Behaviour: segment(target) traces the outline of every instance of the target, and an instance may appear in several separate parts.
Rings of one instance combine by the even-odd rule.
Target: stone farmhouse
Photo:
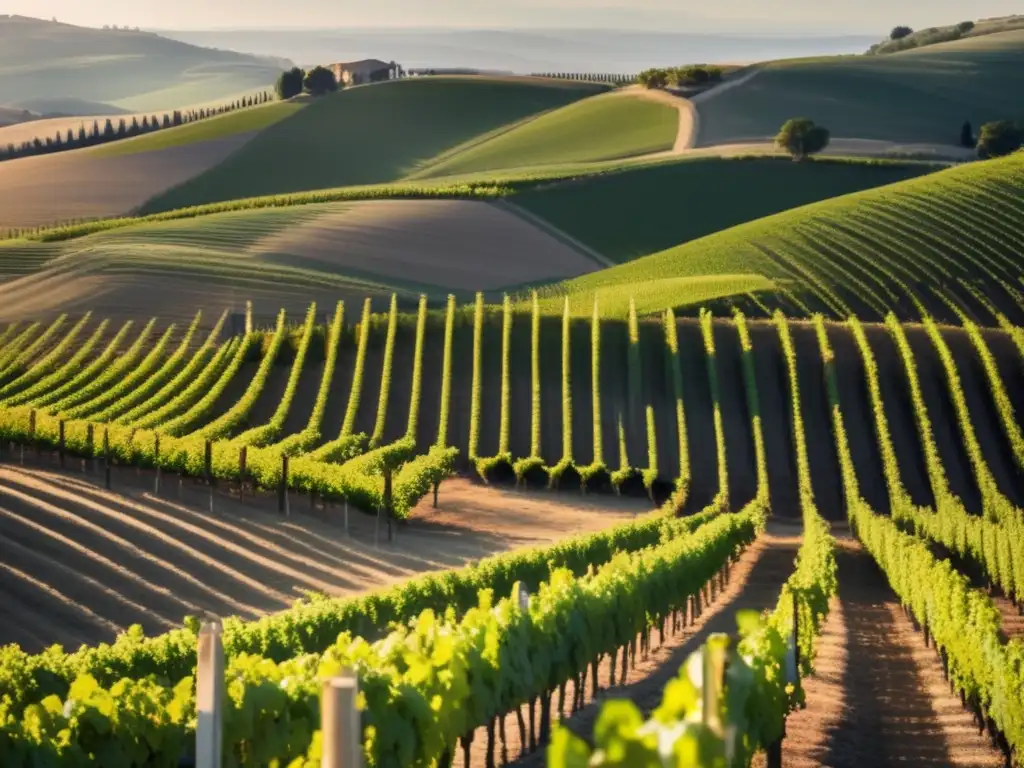
[[[401,76],[402,67],[394,62],[387,62],[375,59],[365,59],[363,60],[330,64],[328,68],[333,72],[338,83],[343,86],[347,86],[396,79]]]

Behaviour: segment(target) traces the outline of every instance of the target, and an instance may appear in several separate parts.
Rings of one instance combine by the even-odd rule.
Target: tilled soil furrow
[[[434,321],[428,317],[424,341],[421,384],[421,397],[416,430],[417,450],[421,453],[426,453],[437,441],[438,435],[443,375],[443,365],[445,330],[444,320]],[[455,406],[449,399],[449,411]]]
[[[354,371],[356,349],[351,328],[347,328],[343,333],[335,369],[322,421],[319,427],[321,434],[321,442],[328,442],[339,437],[345,417]]]
[[[782,585],[792,572],[800,536],[800,525],[772,521],[764,535],[747,549],[732,566],[727,586],[698,618],[673,637],[667,630],[664,643],[659,646],[656,632],[652,634],[652,649],[648,656],[630,665],[625,686],[620,681],[612,688],[608,659],[601,662],[599,672],[599,692],[595,702],[588,675],[585,707],[574,714],[567,714],[575,694],[571,681],[566,689],[566,715],[560,722],[585,738],[590,738],[602,702],[610,698],[627,698],[633,700],[647,715],[660,704],[665,686],[676,675],[688,656],[702,645],[710,633],[736,631],[735,612],[745,609],[764,611],[775,607]],[[515,715],[505,717],[505,751],[516,766],[544,766],[546,757],[543,744],[534,752],[519,759],[521,742]],[[479,729],[474,735],[469,766],[486,766],[487,729]],[[557,693],[552,702],[553,720],[558,719]],[[529,707],[523,706],[522,715],[529,724]],[[499,742],[494,752],[500,756],[504,750]],[[621,672],[621,657],[616,675]]]
[[[963,331],[948,329],[942,334],[953,356],[967,403],[972,425],[987,465],[993,474],[1001,492],[1017,507],[1024,505],[1024,474],[1017,464],[1008,438],[996,408],[989,380],[970,340]]]
[[[751,419],[747,403],[745,381],[743,376],[740,339],[733,323],[715,323],[715,339],[718,362],[719,385],[722,401],[722,418],[724,426],[728,467],[730,505],[737,510],[757,494],[757,473]]]
[[[305,429],[313,410],[319,390],[324,370],[324,365],[321,361],[304,367],[299,379],[298,385],[281,432],[282,439],[298,433]]]
[[[43,557],[99,579],[128,601],[141,605],[156,615],[180,618],[185,613],[199,611],[198,606],[161,585],[150,582],[132,570],[124,558],[113,559],[105,556],[94,548],[89,548],[75,539],[57,532],[52,523],[41,525],[8,506],[0,506],[0,527],[6,540],[37,553]]]
[[[961,499],[968,510],[977,513],[981,512],[980,492],[965,447],[956,412],[951,400],[945,370],[931,340],[922,329],[907,328],[906,333],[917,367],[917,373],[931,425],[934,438],[951,491]]]
[[[916,631],[869,554],[847,533],[838,530],[839,594],[819,641],[814,675],[804,682],[808,707],[791,715],[787,721],[782,760],[787,768],[808,768],[825,765],[835,768],[861,768],[865,766],[1001,766],[1001,757],[984,736],[980,736],[972,718],[948,688],[935,650],[924,645],[923,636]]]
[[[934,499],[928,478],[924,456],[908,385],[899,351],[887,330],[881,326],[865,326],[864,330],[877,364],[879,380],[884,409],[899,467],[901,479],[913,502],[919,506],[934,507]]]
[[[855,340],[849,330],[842,326],[830,325],[827,332],[835,354],[835,373],[844,422],[858,479],[860,493],[877,512],[889,514],[889,499],[877,435],[873,410],[867,386],[864,364]]]
[[[758,322],[749,324],[754,355],[758,393],[767,464],[770,496],[773,515],[792,518],[801,516],[790,408],[789,386],[779,336],[774,324]]]
[[[121,550],[127,549],[145,560],[155,560],[162,570],[161,579],[187,576],[206,587],[203,591],[228,603],[232,612],[251,612],[249,601],[268,609],[286,605],[294,598],[270,589],[262,580],[264,573],[258,579],[222,564],[218,558],[196,548],[196,543],[165,534],[111,505],[95,503],[18,473],[0,470],[5,485],[0,494],[30,505],[33,512],[44,521],[49,517],[57,517],[66,530],[68,523],[87,526],[92,538],[92,547],[104,548],[112,545]]]
[[[718,492],[718,454],[714,429],[713,404],[710,388],[706,355],[700,324],[690,319],[681,319],[676,322],[684,390],[687,436],[690,449],[690,462],[692,479],[690,493],[684,512],[689,513],[698,511],[711,502]]]
[[[384,433],[382,444],[388,444],[405,436],[408,430],[408,423],[413,374],[416,329],[414,324],[400,324],[396,331],[395,348]]]
[[[816,504],[822,516],[829,520],[841,519],[844,513],[841,477],[832,429],[831,412],[828,405],[824,368],[816,332],[812,325],[792,323],[791,328],[797,359],[800,400],[813,488]]]

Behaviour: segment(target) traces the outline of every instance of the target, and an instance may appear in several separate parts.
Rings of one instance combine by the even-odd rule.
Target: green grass
[[[704,158],[650,166],[618,173],[594,176],[525,190],[512,200],[615,262],[624,262],[746,222],[820,200],[899,181],[933,171],[935,167],[918,164],[906,164],[818,160],[799,164],[783,158],[751,158],[738,159]]]
[[[594,96],[540,116],[479,144],[457,152],[413,175],[416,179],[501,169],[581,162],[591,162],[630,157],[672,149],[678,129],[678,111],[670,106],[633,95],[612,93]]]
[[[142,210],[153,212],[244,197],[281,194],[335,187],[382,183],[401,179],[443,152],[511,122],[570,103],[601,90],[593,84],[558,84],[522,79],[430,77],[354,88],[313,101],[303,110],[265,130],[218,166],[151,200]]]
[[[987,325],[996,324],[989,303],[1009,315],[1014,322],[1024,322],[1024,281],[1019,254],[1024,250],[1024,152],[1001,160],[973,163],[887,186],[823,201],[737,226],[646,257],[564,283],[555,293],[581,294],[582,307],[595,292],[646,293],[659,286],[645,308],[649,311],[692,304],[687,278],[732,275],[758,275],[773,282],[778,290],[761,308],[781,307],[797,314],[818,311],[833,317],[856,315],[880,320],[889,310],[906,319],[917,319],[926,313],[955,322],[959,310]],[[680,280],[678,296],[667,279]]]
[[[770,62],[751,81],[724,92],[700,106],[699,145],[728,143],[774,136],[787,118],[806,116],[831,130],[833,137],[956,145],[963,122],[969,119],[975,127],[992,120],[1019,117],[1024,107],[1024,31],[1012,31],[882,56],[851,56]]]
[[[163,149],[230,137],[238,134],[259,131],[291,116],[303,108],[303,103],[277,102],[249,108],[144,135],[110,143],[96,148],[92,152],[99,156],[112,156],[127,155]]]

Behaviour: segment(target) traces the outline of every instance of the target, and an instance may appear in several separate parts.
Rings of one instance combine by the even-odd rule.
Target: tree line
[[[566,73],[532,73],[531,76],[534,77],[580,81],[607,82],[618,86],[630,84],[637,82],[637,75],[633,74],[607,74],[585,73],[578,72],[574,73]]]
[[[721,82],[724,73],[721,67],[704,65],[690,65],[672,68],[653,68],[642,71],[635,79],[638,83],[648,88],[663,88],[670,84],[679,87],[689,87]]]
[[[888,38],[879,43],[874,45],[867,51],[868,55],[888,54],[919,47],[956,40],[970,34],[974,29],[976,24],[972,21],[965,21],[958,24],[944,27],[933,27],[917,31],[908,26],[900,25],[893,28]]]
[[[0,161],[52,153],[97,145],[198,121],[269,102],[271,98],[270,92],[261,92],[220,106],[183,111],[179,110],[163,114],[161,119],[155,115],[129,118],[107,117],[101,128],[100,119],[94,119],[90,128],[84,122],[76,129],[68,128],[66,132],[59,131],[53,136],[39,137],[16,144],[12,143],[0,147]]]

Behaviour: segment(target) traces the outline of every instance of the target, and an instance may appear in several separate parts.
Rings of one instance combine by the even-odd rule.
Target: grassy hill
[[[806,116],[829,128],[835,137],[946,144],[957,144],[963,122],[969,119],[975,127],[987,121],[1019,117],[1024,111],[1024,29],[981,36],[883,56],[856,56],[768,62],[752,80],[719,94],[700,106],[699,146],[752,140],[774,135],[782,124],[791,117]]]
[[[762,308],[781,307],[798,315],[818,310],[839,318],[853,313],[872,319],[894,310],[903,318],[917,318],[924,312],[955,321],[960,310],[988,325],[994,323],[997,309],[1017,323],[1024,322],[1024,285],[1020,257],[1024,243],[1024,152],[999,160],[975,163],[813,204],[747,223],[616,267],[569,281],[554,292],[577,294],[583,310],[596,290],[635,295],[648,312],[674,304],[671,291],[661,290],[662,281],[725,275],[756,275],[774,282],[776,290],[760,297]]]
[[[166,109],[230,96],[251,89],[265,87],[272,83],[284,62],[233,52],[201,48],[140,31],[94,29],[16,16],[0,16],[0,105],[45,97],[50,100],[68,98],[105,103],[130,111]]]
[[[465,149],[459,149],[414,175],[418,178],[445,176],[508,168],[538,166],[558,163],[591,162],[635,156],[672,149],[676,138],[679,117],[676,108],[628,93],[615,92],[592,97],[540,116],[488,140]]]
[[[409,175],[439,154],[525,118],[566,104],[604,90],[603,86],[584,83],[557,83],[542,80],[475,77],[428,77],[350,89],[314,101],[300,113],[267,129],[225,162],[189,182],[156,198],[144,209],[149,212],[244,197],[392,181]]]
[[[933,165],[821,160],[799,164],[783,158],[753,157],[734,159],[696,158],[540,186],[515,196],[512,201],[615,262],[624,262],[759,218],[824,199],[904,180],[933,171]]]

